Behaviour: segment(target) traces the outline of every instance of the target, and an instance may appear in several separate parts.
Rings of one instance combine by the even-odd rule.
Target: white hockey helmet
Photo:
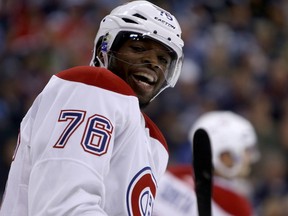
[[[167,47],[173,54],[173,59],[166,76],[166,85],[162,88],[158,94],[166,88],[169,87],[174,87],[179,77],[181,70],[183,58],[183,50],[182,50],[184,43],[180,36],[182,32],[179,24],[175,17],[163,9],[147,1],[140,0],[136,0],[117,7],[101,21],[99,29],[94,42],[94,50],[92,59],[90,65],[93,66],[101,66],[107,68],[109,63],[109,51],[118,46],[118,42],[122,40],[116,39],[123,33],[132,33],[140,35],[146,38],[152,39]],[[101,48],[101,54],[104,59],[102,63],[98,54]]]
[[[212,158],[214,169],[222,175],[229,178],[234,177],[239,175],[245,165],[245,155],[249,150],[250,158],[250,163],[255,162],[259,157],[259,153],[257,147],[257,136],[253,126],[248,120],[237,114],[230,111],[211,111],[200,116],[193,125],[190,131],[189,135],[189,139],[193,146],[193,137],[196,130],[201,128],[205,130],[208,134],[211,143],[212,151]],[[230,167],[225,166],[220,159],[220,155],[225,152],[229,152],[233,156],[234,160],[234,166]]]

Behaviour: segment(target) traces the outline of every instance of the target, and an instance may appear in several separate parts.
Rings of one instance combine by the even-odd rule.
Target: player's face
[[[110,60],[109,69],[119,76],[128,83],[135,92],[139,100],[141,108],[142,107],[146,106],[150,101],[159,91],[163,85],[166,81],[165,78],[168,68],[171,63],[171,57],[168,49],[159,43],[150,39],[145,39],[129,39],[125,42],[123,44]]]

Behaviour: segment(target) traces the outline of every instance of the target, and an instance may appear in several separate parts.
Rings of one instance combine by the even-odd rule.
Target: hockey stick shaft
[[[212,214],[211,206],[212,192],[212,153],[210,141],[208,135],[204,129],[198,129],[195,133],[193,139],[193,159],[192,163],[194,171],[195,181],[195,188],[197,200],[198,210],[199,216],[211,216]]]

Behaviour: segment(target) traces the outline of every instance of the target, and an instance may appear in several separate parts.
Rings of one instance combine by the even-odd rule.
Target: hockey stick
[[[193,158],[192,165],[194,170],[195,182],[195,186],[199,216],[211,216],[212,214],[211,210],[212,188],[212,155],[210,141],[208,135],[204,129],[198,129],[195,133],[193,139]]]

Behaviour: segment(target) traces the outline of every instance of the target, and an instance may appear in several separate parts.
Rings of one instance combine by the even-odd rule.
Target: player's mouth
[[[139,89],[142,92],[149,92],[153,90],[157,82],[157,78],[155,73],[155,75],[150,74],[152,73],[140,72],[137,72],[133,73],[131,77],[132,77],[133,82],[136,86],[138,91]]]

